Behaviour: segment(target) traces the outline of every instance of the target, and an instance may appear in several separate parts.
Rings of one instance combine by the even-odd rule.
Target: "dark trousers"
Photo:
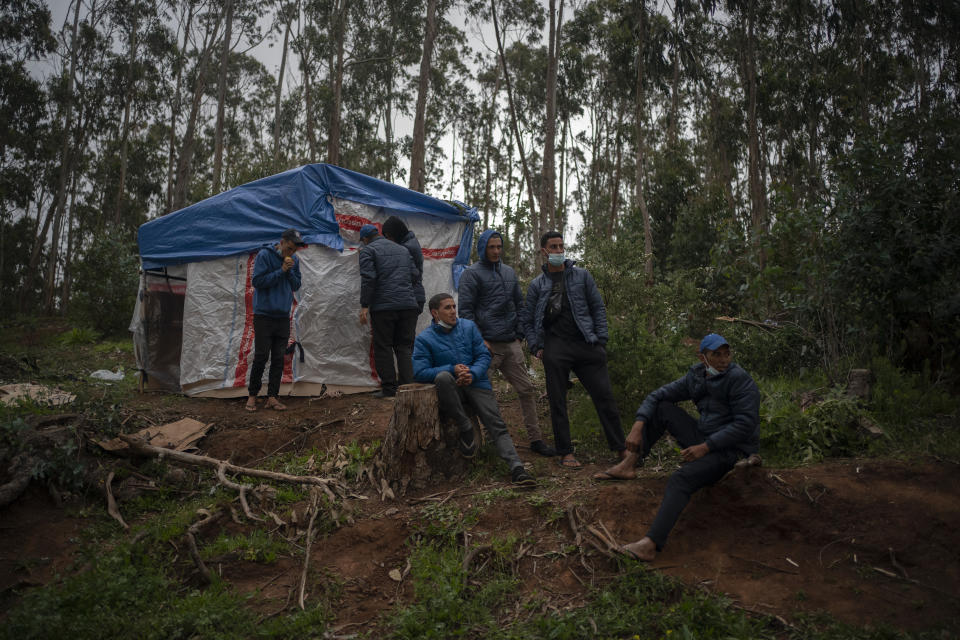
[[[602,345],[590,345],[582,340],[570,340],[547,335],[542,360],[544,369],[556,450],[561,456],[573,453],[567,409],[567,385],[569,373],[572,369],[591,397],[610,449],[616,451],[625,450],[625,438],[608,374],[606,352]]]
[[[268,383],[268,396],[278,397],[283,370],[285,352],[290,334],[290,321],[288,317],[274,317],[262,315],[254,315],[254,358],[249,380],[248,389],[248,394],[255,397],[261,391],[264,368],[269,357],[270,365]]]
[[[739,457],[736,449],[713,450],[697,460],[685,463],[669,478],[662,503],[647,535],[656,545],[661,551],[669,534],[693,493],[705,486],[715,483],[733,468]],[[661,401],[653,418],[645,423],[643,429],[643,456],[648,455],[653,445],[668,431],[683,449],[704,442],[704,435],[697,429],[697,421],[683,410],[672,403]]]
[[[404,310],[370,311],[373,338],[374,360],[383,392],[389,395],[395,394],[399,384],[408,384],[413,382],[412,352],[415,336],[418,313],[416,309]],[[394,357],[396,357],[396,368],[394,364]]]

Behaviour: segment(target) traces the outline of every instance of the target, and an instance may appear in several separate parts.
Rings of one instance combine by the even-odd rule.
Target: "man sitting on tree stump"
[[[465,411],[465,404],[469,403],[486,429],[500,456],[509,466],[513,483],[519,486],[531,487],[536,485],[536,481],[525,469],[517,453],[500,413],[487,373],[491,356],[475,323],[466,319],[458,319],[456,304],[451,294],[441,293],[432,297],[429,302],[429,309],[434,322],[416,337],[413,354],[414,377],[418,382],[432,383],[436,386],[439,409],[442,416],[453,420],[459,430],[459,450],[464,457],[473,458],[477,449],[472,422]]]

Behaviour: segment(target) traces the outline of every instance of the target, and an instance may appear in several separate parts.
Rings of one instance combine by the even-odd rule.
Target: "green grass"
[[[242,533],[233,535],[222,533],[213,541],[205,545],[200,554],[204,560],[209,560],[232,554],[246,561],[268,564],[274,563],[278,556],[289,552],[289,546],[287,542],[261,529],[254,529],[248,533]]]

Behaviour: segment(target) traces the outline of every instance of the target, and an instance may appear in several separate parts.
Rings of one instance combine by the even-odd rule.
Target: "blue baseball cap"
[[[372,235],[379,234],[377,227],[372,224],[366,224],[361,227],[359,234],[359,237],[362,239]]]
[[[715,351],[720,347],[725,345],[729,346],[728,342],[721,335],[714,333],[710,333],[703,338],[700,344],[699,350],[701,353],[706,350]]]

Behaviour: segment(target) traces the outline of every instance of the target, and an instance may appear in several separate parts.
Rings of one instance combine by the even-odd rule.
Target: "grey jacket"
[[[404,310],[418,309],[414,289],[419,276],[407,249],[381,236],[359,249],[359,266],[361,279],[360,304],[372,311]]]
[[[636,412],[636,420],[649,421],[654,414],[660,401],[676,403],[685,400],[691,400],[696,404],[699,414],[698,430],[705,436],[705,442],[711,451],[734,448],[747,455],[757,452],[759,447],[759,413],[760,395],[758,387],[747,372],[736,364],[732,362],[726,371],[718,375],[707,377],[705,364],[699,363],[690,368],[685,376],[663,386],[649,394]]]
[[[605,307],[598,288],[593,278],[587,270],[575,266],[575,261],[566,259],[563,279],[572,313],[579,329],[587,343],[605,345],[608,339],[607,321]],[[545,333],[543,322],[552,287],[552,283],[546,263],[542,268],[543,272],[530,283],[521,320],[525,332],[530,354],[536,354],[544,345]]]
[[[476,323],[484,339],[496,342],[509,342],[523,337],[523,331],[520,324],[520,314],[523,308],[523,297],[515,271],[501,262],[491,263],[486,258],[486,245],[489,238],[501,235],[492,229],[483,232],[478,240],[477,251],[481,259],[463,272],[459,285],[459,316],[472,320]]]

